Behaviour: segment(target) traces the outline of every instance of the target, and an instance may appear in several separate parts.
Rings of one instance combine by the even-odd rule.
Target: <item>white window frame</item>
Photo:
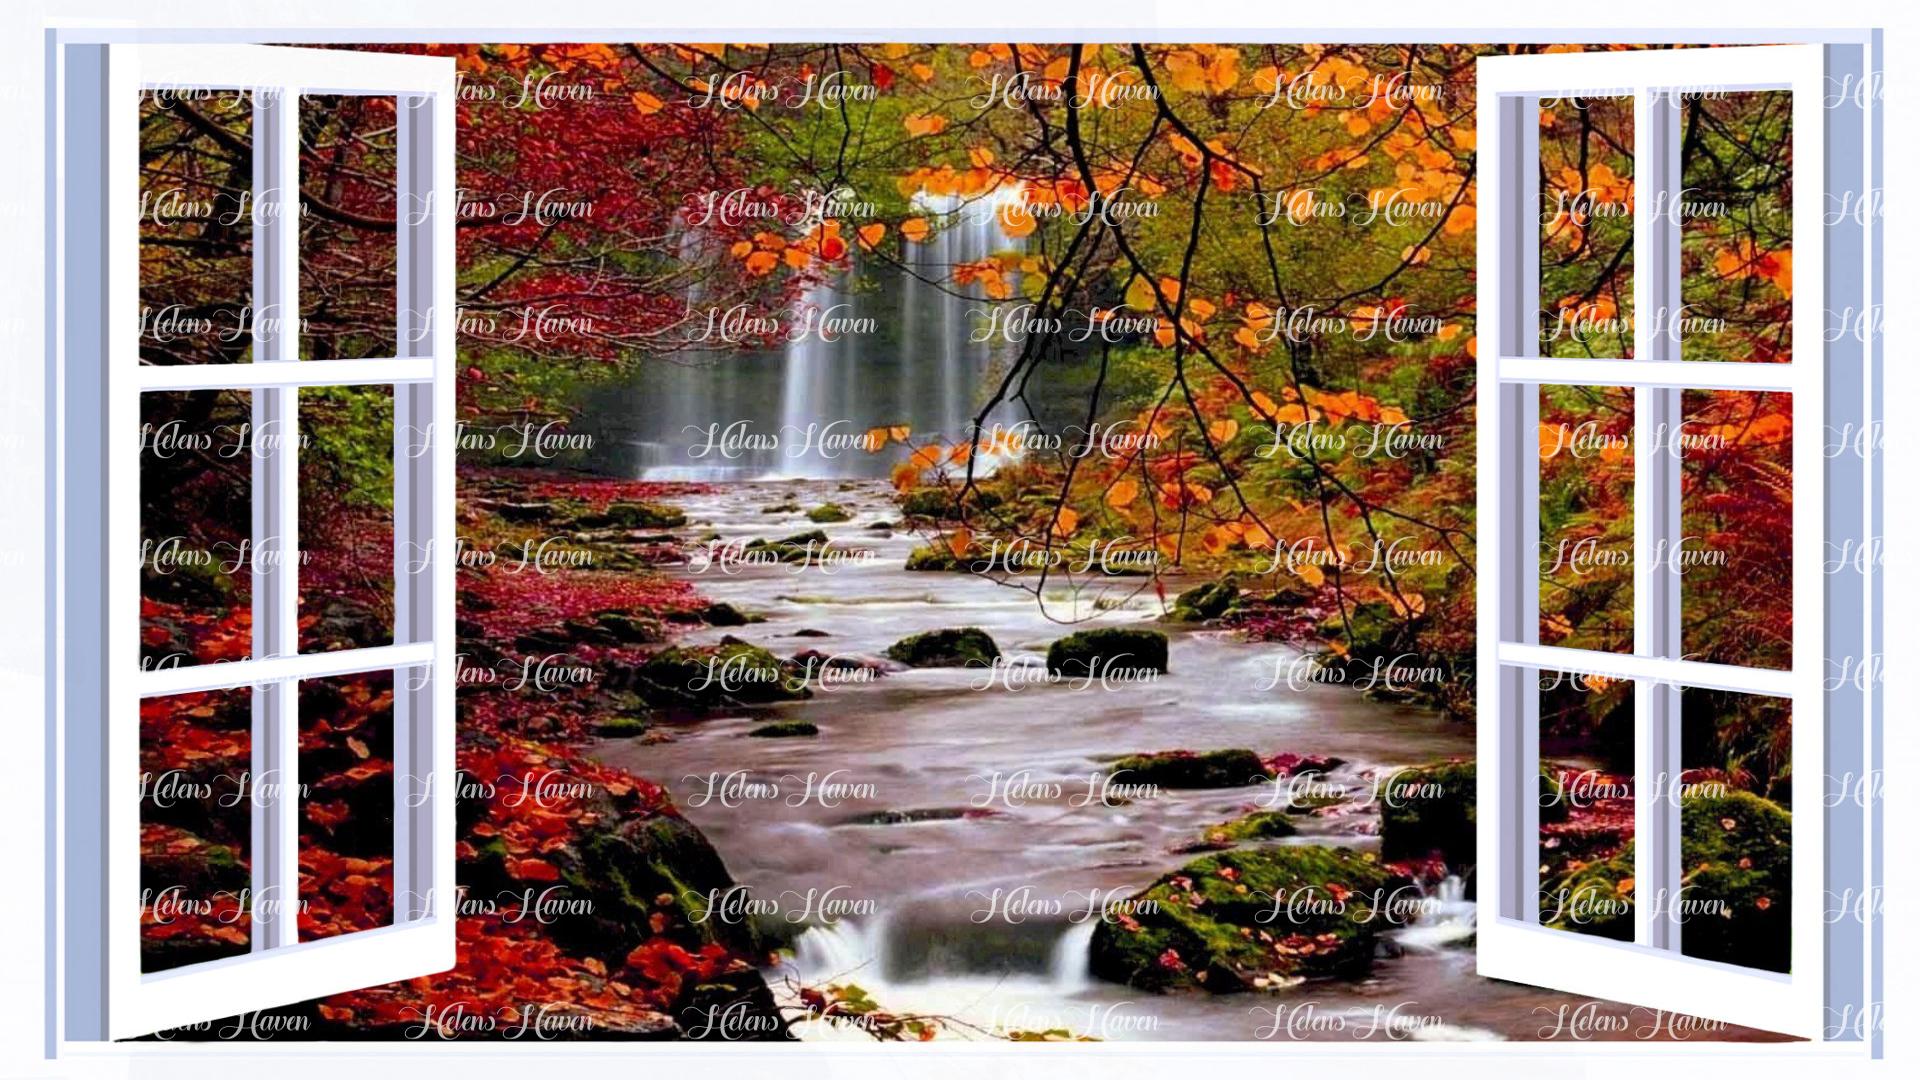
[[[116,1039],[449,969],[455,960],[453,679],[453,652],[454,320],[454,285],[454,66],[451,59],[271,46],[117,44],[75,52],[66,65],[64,196],[67,257],[65,460],[65,898],[66,1038]],[[299,193],[298,107],[301,94],[392,95],[398,108],[395,357],[301,362],[296,318],[255,317],[253,363],[158,367],[139,363],[139,99],[145,87],[248,91],[254,97],[254,310],[269,316],[298,312],[299,214],[257,212]],[[250,390],[255,430],[295,430],[301,387],[390,384],[394,395],[394,645],[321,653],[298,652],[298,439],[282,438],[253,453],[253,541],[280,557],[255,567],[252,658],[231,663],[139,670],[140,394],[195,389]],[[252,687],[253,777],[278,779],[282,798],[252,798],[252,950],[245,955],[142,975],[140,953],[139,704],[146,696]],[[383,670],[394,675],[394,925],[305,943],[298,941],[298,681]]]
[[[1829,784],[1857,761],[1877,684],[1848,677],[1847,658],[1871,656],[1873,566],[1824,572],[1831,553],[1875,534],[1868,460],[1827,450],[1835,432],[1867,430],[1870,374],[1866,341],[1828,340],[1833,311],[1863,311],[1868,235],[1858,223],[1825,220],[1829,196],[1865,191],[1866,108],[1837,88],[1859,51],[1813,45],[1495,57],[1478,60],[1479,547],[1478,552],[1478,971],[1483,974],[1816,1039],[1858,1039],[1834,1021],[1867,1000],[1863,939],[1828,919],[1830,899],[1865,882],[1862,808],[1828,804]],[[1543,670],[1635,680],[1635,895],[1675,896],[1681,875],[1679,806],[1645,781],[1679,776],[1680,687],[1706,687],[1791,699],[1793,709],[1791,975],[1683,957],[1673,923],[1638,902],[1631,945],[1538,926],[1538,674]],[[1652,315],[1679,309],[1679,225],[1652,212],[1680,183],[1678,102],[1654,89],[1792,90],[1794,284],[1790,363],[1686,362]],[[1659,433],[1677,430],[1684,389],[1774,390],[1793,394],[1792,670],[1776,671],[1681,659],[1679,577],[1658,570],[1648,553],[1680,536],[1680,458],[1661,449]],[[1539,643],[1539,395],[1542,384],[1634,387],[1634,652],[1622,655]],[[1617,96],[1634,95],[1635,318],[1633,359],[1564,359],[1539,356],[1539,102],[1544,98]]]

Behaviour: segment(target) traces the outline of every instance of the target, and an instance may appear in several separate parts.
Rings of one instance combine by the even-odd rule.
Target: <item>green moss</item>
[[[1216,582],[1200,585],[1182,592],[1176,597],[1173,609],[1165,618],[1173,622],[1202,622],[1218,618],[1226,613],[1239,596],[1239,587],[1233,576],[1229,575]]]
[[[802,681],[766,649],[730,639],[720,645],[672,647],[656,653],[641,665],[638,672],[641,695],[652,704],[706,708],[797,700],[810,696]]]
[[[885,655],[890,659],[916,667],[989,667],[1001,654],[998,646],[985,631],[974,627],[935,630],[903,638],[887,649]]]
[[[1254,812],[1233,820],[1209,827],[1203,833],[1203,843],[1210,847],[1220,847],[1252,840],[1278,838],[1294,835],[1298,830],[1285,812],[1264,810]]]
[[[1129,628],[1109,627],[1076,632],[1053,642],[1047,652],[1047,669],[1049,673],[1077,677],[1088,677],[1125,670],[1145,670],[1163,673],[1168,671],[1168,637],[1160,631]]]
[[[1200,858],[1165,876],[1121,906],[1127,920],[1110,915],[1097,925],[1091,948],[1092,971],[1099,977],[1154,992],[1199,988],[1215,992],[1234,992],[1259,985],[1258,980],[1364,975],[1369,970],[1376,932],[1389,924],[1387,916],[1370,906],[1402,884],[1373,858],[1348,849],[1303,845],[1241,849]]]
[[[595,729],[596,734],[604,738],[623,738],[634,737],[645,734],[648,729],[648,723],[643,718],[624,716],[605,717],[597,723]]]
[[[810,521],[817,523],[834,523],[845,522],[851,518],[850,512],[838,504],[832,503],[827,503],[807,511],[807,516]]]
[[[674,528],[684,526],[688,520],[682,512],[672,507],[637,500],[611,502],[601,511],[584,514],[576,519],[579,526],[587,528],[617,528],[621,529]]]
[[[1682,889],[1678,917],[1685,920],[1681,930],[1682,949],[1686,956],[1787,973],[1791,952],[1791,813],[1773,802],[1747,792],[1734,791],[1723,795],[1687,797],[1682,804]],[[1549,927],[1620,940],[1632,939],[1635,895],[1634,845],[1630,842],[1609,858],[1579,864],[1542,884],[1542,918]]]
[[[1255,752],[1247,749],[1225,749],[1205,752],[1172,751],[1121,757],[1110,765],[1110,773],[1118,781],[1130,784],[1152,784],[1162,788],[1191,789],[1238,787],[1261,782],[1271,777],[1268,768]]]

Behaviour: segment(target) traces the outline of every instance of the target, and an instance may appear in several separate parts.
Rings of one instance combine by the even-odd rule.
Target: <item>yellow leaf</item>
[[[1310,562],[1302,562],[1290,566],[1291,571],[1309,585],[1316,588],[1322,586],[1325,580],[1324,574],[1318,566]]]
[[[1231,441],[1237,435],[1239,428],[1238,423],[1230,418],[1215,421],[1208,426],[1208,434],[1215,444],[1224,444]]]
[[[1145,277],[1135,276],[1126,288],[1124,300],[1127,306],[1137,311],[1145,312],[1153,310],[1156,300],[1155,291]]]
[[[1127,507],[1137,498],[1139,491],[1138,483],[1130,477],[1123,477],[1109,488],[1106,495],[1106,502],[1115,509]]]

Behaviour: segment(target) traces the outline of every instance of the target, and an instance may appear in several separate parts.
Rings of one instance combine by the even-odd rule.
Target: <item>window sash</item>
[[[96,686],[98,711],[70,711],[66,751],[69,812],[89,797],[105,805],[69,821],[67,832],[66,1030],[69,1040],[113,1039],[447,969],[454,963],[453,786],[453,440],[454,65],[445,58],[262,46],[106,45],[71,49],[67,60],[69,331],[93,320],[102,333],[69,338],[67,447],[100,446],[67,461],[68,490],[97,492],[99,529],[69,528],[66,565],[105,573],[98,604],[76,611],[69,594],[70,631],[92,619],[91,640],[69,633],[67,686]],[[255,320],[255,363],[169,368],[139,363],[138,99],[148,86],[264,90],[255,103],[255,189],[298,196],[297,110],[303,93],[393,94],[399,107],[398,357],[300,362],[294,319]],[[138,416],[141,393],[222,388],[253,390],[254,421],[293,424],[301,387],[360,384],[395,386],[395,644],[314,655],[297,652],[298,440],[284,440],[254,456],[254,538],[281,537],[278,565],[256,569],[253,658],[239,662],[141,672],[135,643],[140,577],[127,553],[137,551],[140,526]],[[254,807],[252,953],[148,975],[140,973],[139,804],[131,781],[139,769],[139,700],[159,694],[253,687],[254,775],[278,775],[288,795]],[[395,673],[394,925],[305,943],[298,942],[297,691],[301,679],[386,670]],[[256,220],[254,303],[297,312],[298,215]]]
[[[1487,58],[1478,62],[1481,231],[1478,310],[1481,314],[1478,628],[1480,792],[1478,818],[1482,912],[1478,941],[1480,974],[1548,985],[1817,1038],[1827,993],[1823,917],[1826,816],[1822,801],[1828,703],[1823,694],[1830,576],[1822,573],[1826,462],[1818,433],[1827,430],[1824,266],[1825,54],[1819,45]],[[1793,975],[1783,976],[1684,957],[1678,927],[1637,903],[1632,946],[1538,926],[1538,673],[1543,669],[1635,678],[1636,893],[1673,895],[1679,881],[1680,808],[1644,781],[1678,774],[1680,686],[1718,687],[1785,697],[1793,702]],[[1658,451],[1650,433],[1677,420],[1684,388],[1763,389],[1793,393],[1794,445],[1793,670],[1785,672],[1679,659],[1679,583],[1655,574],[1648,552],[1679,529],[1679,459]],[[1677,307],[1679,221],[1662,222],[1651,211],[1663,191],[1679,189],[1677,108],[1658,88],[1790,89],[1793,95],[1795,296],[1789,364],[1685,362],[1654,333],[1650,312]],[[1629,656],[1544,645],[1539,641],[1539,388],[1547,384],[1627,386],[1635,389],[1635,645]],[[1543,98],[1628,95],[1635,96],[1635,358],[1560,359],[1539,357],[1538,105]]]

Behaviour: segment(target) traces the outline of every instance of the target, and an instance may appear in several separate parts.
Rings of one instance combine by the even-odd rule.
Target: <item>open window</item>
[[[453,62],[445,59],[269,46],[113,45],[71,51],[66,67],[64,488],[65,1014],[68,1039],[116,1039],[443,970],[454,964],[453,801]],[[299,777],[309,754],[362,754],[370,741],[391,750],[392,774],[368,775],[354,867],[355,902],[309,895],[320,872],[303,849],[302,818],[321,811]],[[327,240],[319,222],[346,223],[381,239],[359,248],[394,294],[367,325],[322,341],[305,333],[308,306],[337,296],[308,249]],[[345,553],[327,520],[301,513],[303,488],[339,480],[302,471],[302,448],[314,437],[354,442],[338,457],[365,466],[359,484],[392,524]],[[342,616],[327,606],[330,573],[384,578],[392,602]],[[384,113],[379,139],[351,146],[333,136],[328,114],[344,107]],[[189,711],[220,737],[183,755],[168,743],[174,710]],[[337,718],[350,699],[375,719],[352,729]]]
[[[1867,336],[1833,321],[1863,309],[1864,220],[1843,211],[1866,190],[1858,51],[1809,45],[1496,57],[1478,61],[1479,333],[1479,973],[1811,1038],[1853,1039],[1865,989],[1859,921],[1828,909],[1861,892],[1863,812],[1858,801],[1830,796],[1843,777],[1862,775],[1863,734],[1879,679],[1869,668],[1871,560],[1868,458],[1848,443],[1869,428]],[[1764,728],[1775,784],[1758,799],[1742,793],[1742,765],[1698,752],[1719,724]],[[1597,521],[1542,502],[1542,471],[1570,469],[1624,497],[1632,519]],[[1631,824],[1625,851],[1587,858],[1563,822],[1581,799]],[[1724,516],[1747,484],[1790,489],[1791,518],[1764,528]],[[1743,560],[1742,530],[1763,536],[1773,561]],[[1716,618],[1751,622],[1704,645],[1698,628]],[[1588,586],[1596,567],[1611,575],[1607,590]]]

